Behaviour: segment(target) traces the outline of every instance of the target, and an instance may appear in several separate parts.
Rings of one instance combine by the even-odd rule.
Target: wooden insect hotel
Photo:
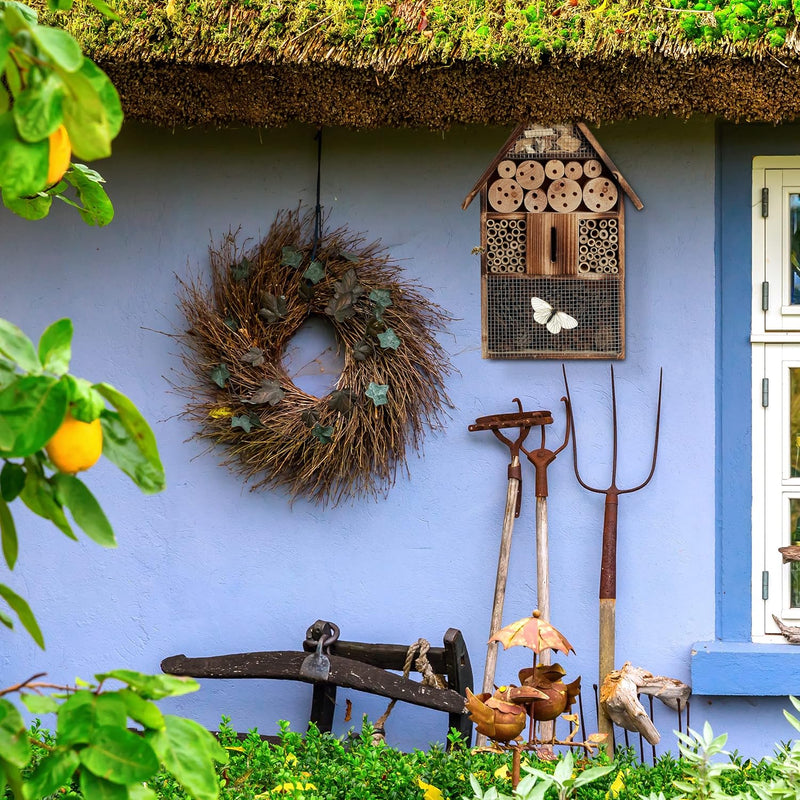
[[[643,204],[584,123],[557,125],[530,124],[518,126],[462,203],[465,210],[479,192],[481,200],[482,353],[484,358],[625,358],[625,335],[624,192],[639,211]]]

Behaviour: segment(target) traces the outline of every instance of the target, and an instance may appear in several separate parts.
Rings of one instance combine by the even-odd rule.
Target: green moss
[[[753,54],[784,48],[787,37],[796,26],[800,0],[525,0],[441,0],[426,7],[421,3],[389,3],[385,0],[236,0],[118,0],[114,3],[123,21],[109,23],[87,3],[60,18],[93,58],[147,60],[167,54],[175,60],[235,64],[256,61],[330,60],[359,66],[406,62],[441,63],[472,60],[499,64],[537,62],[547,53],[576,57],[624,52],[641,53],[652,49],[661,41],[675,41],[707,53],[718,47],[721,53]]]

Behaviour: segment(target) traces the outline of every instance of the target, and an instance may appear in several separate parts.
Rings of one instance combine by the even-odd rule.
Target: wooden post
[[[543,620],[550,622],[549,560],[549,553],[547,501],[547,496],[536,497],[536,543],[537,565],[537,606]],[[548,742],[554,738],[555,720],[540,722],[541,738],[543,742]],[[552,653],[550,649],[545,649],[539,655],[539,662],[548,665],[552,662]]]

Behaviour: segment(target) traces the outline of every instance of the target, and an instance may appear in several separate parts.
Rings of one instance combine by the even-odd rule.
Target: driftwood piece
[[[685,708],[692,689],[679,680],[662,676],[656,676],[641,667],[634,667],[626,661],[621,669],[610,672],[603,682],[600,693],[600,703],[613,722],[623,728],[641,733],[650,744],[658,744],[660,735],[638,698],[639,693],[656,697],[673,710]]]
[[[800,561],[800,545],[790,545],[788,546],[777,548],[782,555],[782,562],[785,563]]]
[[[800,644],[800,627],[785,625],[777,616],[772,615],[773,619],[784,637],[790,644]]]

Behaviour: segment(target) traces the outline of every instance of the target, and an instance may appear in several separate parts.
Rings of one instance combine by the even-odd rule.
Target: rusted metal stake
[[[491,430],[498,439],[509,448],[511,459],[508,468],[508,486],[502,531],[490,628],[490,638],[501,628],[514,520],[519,516],[521,503],[521,483],[522,477],[519,456],[520,448],[532,427],[552,423],[552,417],[549,411],[523,412],[521,401],[515,397],[512,402],[517,404],[519,412],[492,415],[476,419],[475,423],[469,426],[469,431]],[[492,694],[496,667],[498,642],[490,642],[487,649],[482,691]],[[516,440],[512,441],[499,431],[509,428],[518,428],[519,432]],[[476,746],[486,745],[486,737],[479,733],[476,738]]]
[[[605,495],[605,500],[599,599],[599,682],[601,686],[607,674],[614,670],[615,654],[616,559],[617,543],[618,499],[620,495],[635,492],[645,487],[653,477],[656,464],[658,446],[663,379],[663,370],[660,371],[657,411],[651,468],[647,478],[634,488],[621,489],[616,485],[618,440],[618,428],[614,369],[612,364],[611,371],[613,434],[612,473],[610,486],[605,489],[593,487],[582,480],[578,466],[577,437],[565,367],[562,367],[572,427],[573,454],[575,475],[580,485],[586,490]],[[598,716],[598,732],[608,734],[610,742],[613,735],[613,724],[600,705]]]

